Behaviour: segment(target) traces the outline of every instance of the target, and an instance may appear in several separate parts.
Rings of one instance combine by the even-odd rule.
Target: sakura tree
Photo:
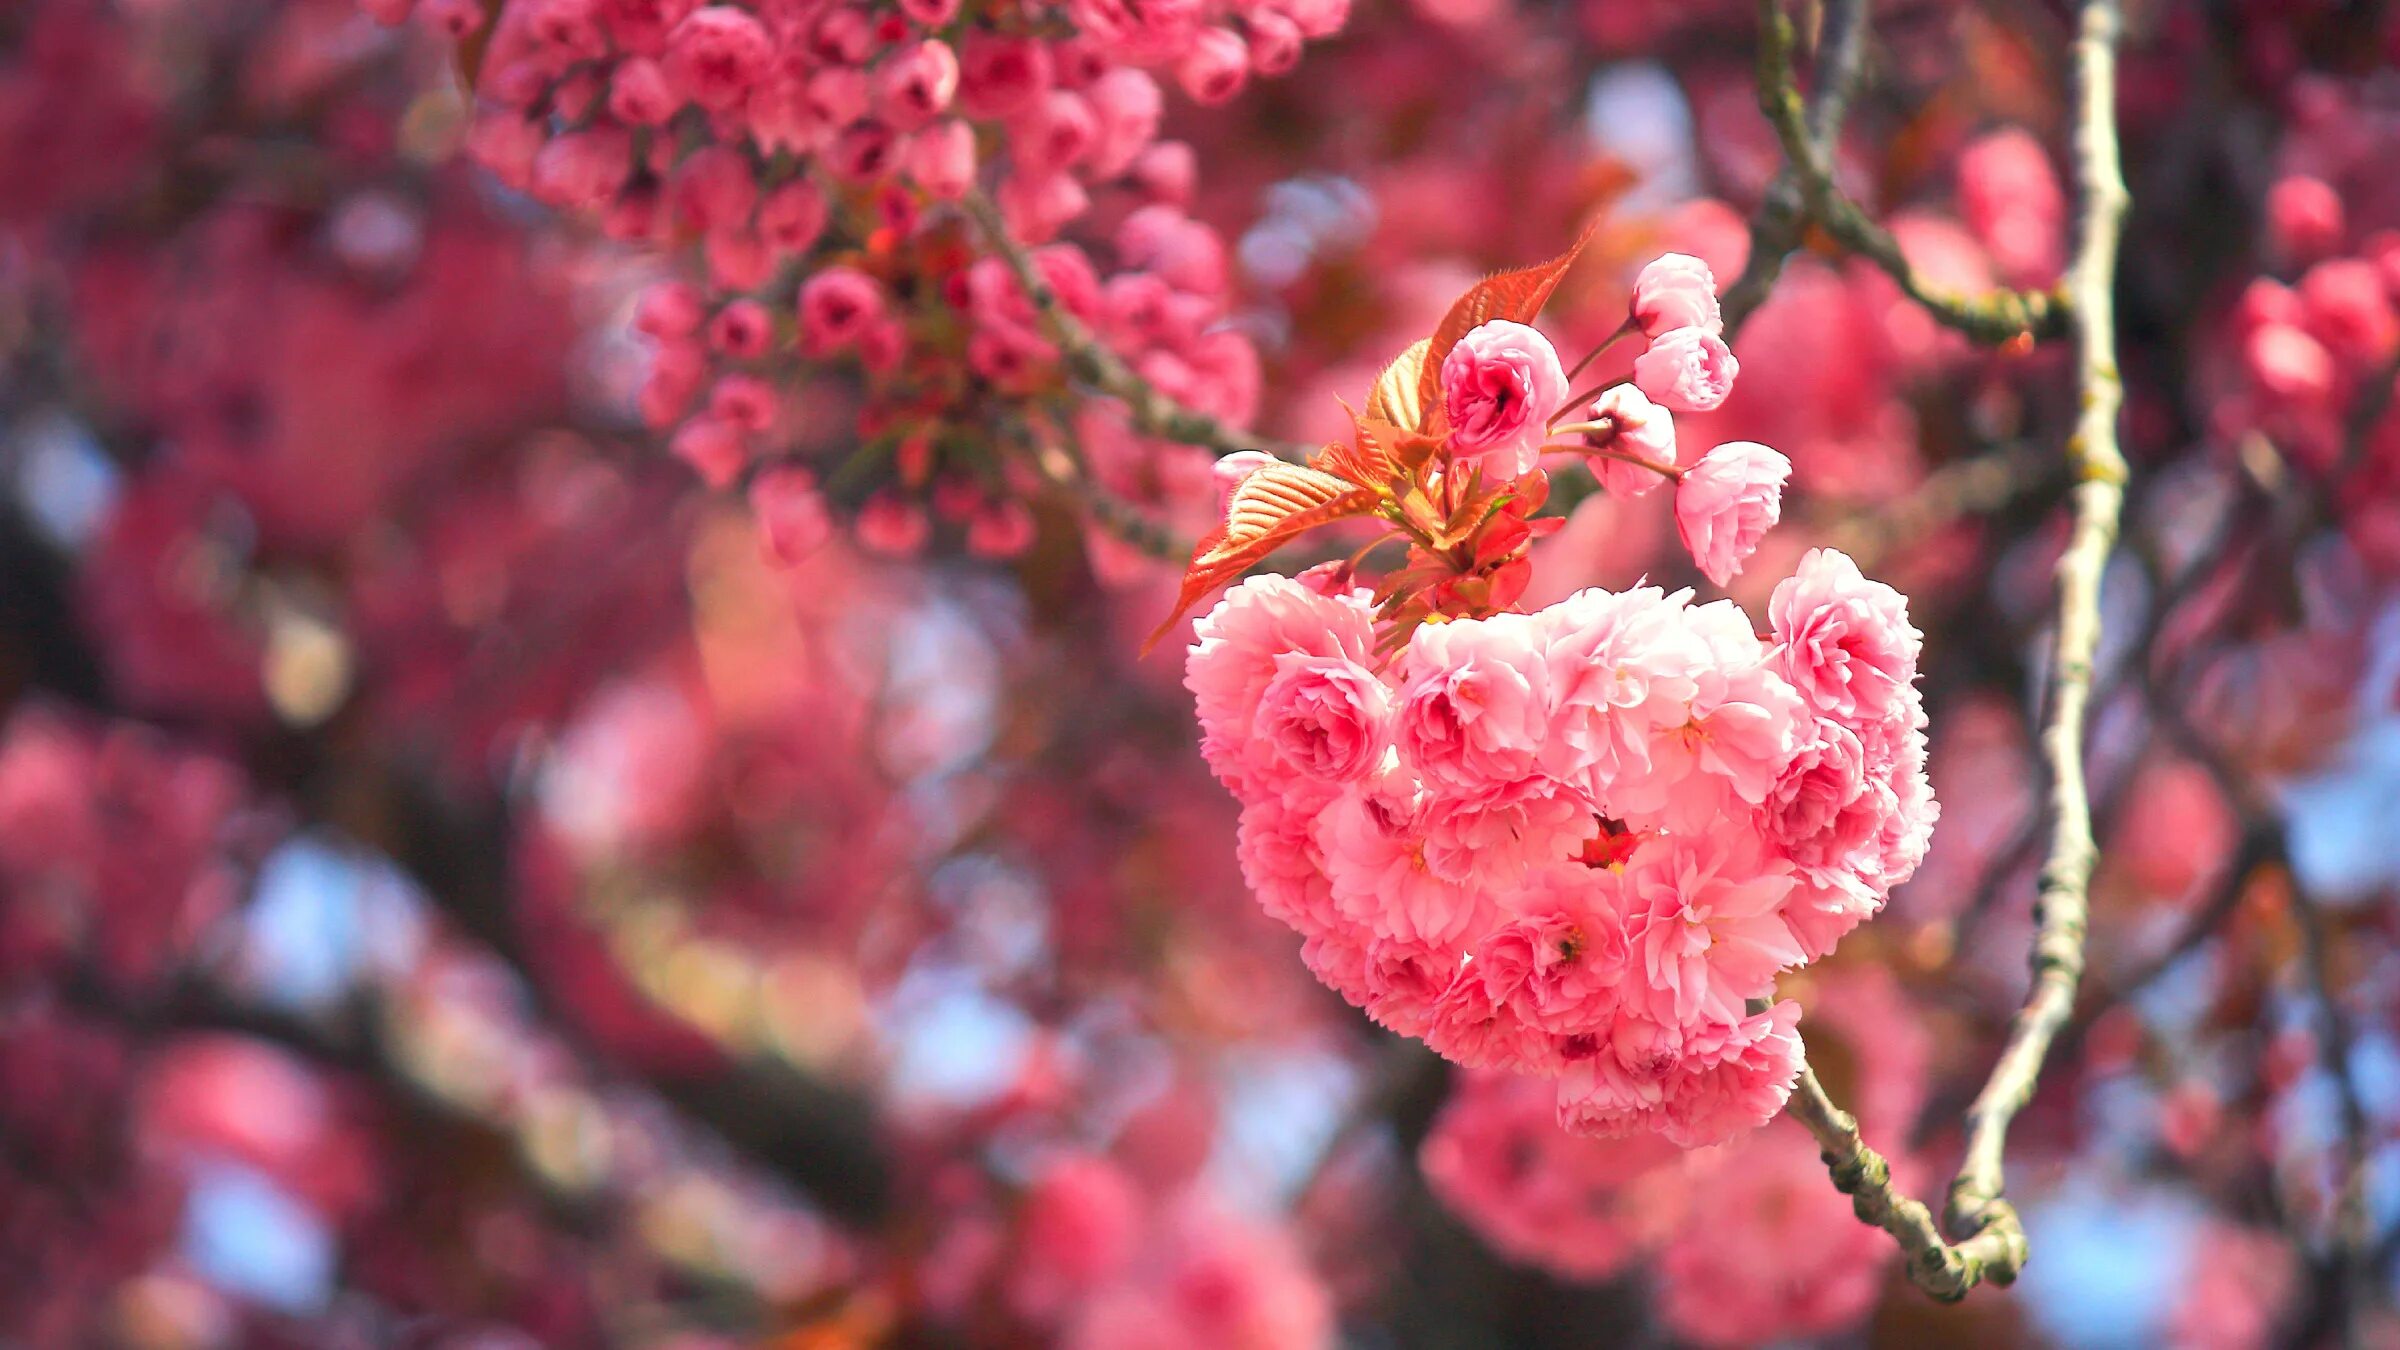
[[[0,1343],[42,1346],[1239,1347],[1681,1344],[2379,1345],[2395,1339],[2393,734],[2400,466],[2400,124],[2390,97],[2400,24],[2376,5],[1396,0],[26,0],[0,20],[0,941]]]

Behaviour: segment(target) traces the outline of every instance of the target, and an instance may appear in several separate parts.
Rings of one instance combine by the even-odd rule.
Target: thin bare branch
[[[2121,20],[2115,0],[2084,0],[2075,48],[2079,238],[2070,276],[2079,414],[2066,454],[2075,479],[2073,531],[2057,567],[2058,615],[2042,738],[2051,781],[2052,838],[2038,899],[2032,986],[1984,1086],[1968,1109],[1966,1154],[1949,1190],[1946,1225],[1957,1241],[1945,1241],[1926,1206],[1894,1188],[1888,1163],[1862,1140],[1855,1120],[1835,1105],[1805,1067],[1788,1108],[1815,1136],[1836,1187],[1852,1196],[1858,1217],[1891,1233],[1907,1255],[1910,1279],[1938,1300],[1960,1299],[1978,1283],[2010,1284],[2021,1269],[2028,1250],[2021,1220],[2004,1194],[2003,1154],[2009,1125],[2033,1094],[2047,1051],[2072,1012],[2083,967],[2089,884],[2097,859],[2082,749],[2101,628],[2101,577],[2117,535],[2127,471],[2115,432],[2123,389],[2115,355],[2113,297],[2115,266],[2126,199],[2115,125],[2115,45]],[[1790,25],[1771,0],[1762,7],[1762,90],[1789,89]],[[1786,136],[1787,147],[1806,175],[1812,147],[1805,133]],[[1792,93],[1784,120],[1799,128],[1799,104]]]
[[[2058,610],[2042,740],[2051,780],[2052,839],[2038,894],[2032,986],[1984,1090],[1969,1108],[1967,1156],[1951,1189],[1948,1217],[1955,1230],[1974,1233],[2015,1218],[2005,1209],[2002,1155],[2010,1123],[2032,1094],[2051,1041],[2070,1016],[2083,967],[2089,881],[2097,862],[2083,752],[2094,665],[2102,627],[2100,581],[2118,532],[2127,468],[2116,437],[2123,390],[2115,346],[2113,297],[2116,261],[2128,196],[2123,179],[2115,123],[2115,47],[2121,20],[2115,0],[2084,0],[2075,50],[2077,108],[2075,140],[2079,201],[2078,244],[2070,274],[2079,413],[2067,450],[2076,481],[2071,539],[2057,566]]]
[[[1873,262],[1938,321],[1976,341],[1990,345],[2060,336],[2069,331],[2068,312],[2072,303],[2067,290],[2023,291],[2000,288],[1981,296],[1963,296],[1935,286],[1910,265],[1894,235],[1871,219],[1835,182],[1830,139],[1814,131],[1793,68],[1794,29],[1779,0],[1759,0],[1760,42],[1757,79],[1760,107],[1776,131],[1803,204],[1798,227],[1789,227],[1794,244],[1808,221],[1821,226],[1846,249]],[[1764,296],[1763,288],[1754,296],[1741,290],[1741,318]]]
[[[1071,376],[1101,394],[1124,403],[1135,427],[1147,435],[1208,450],[1220,456],[1244,450],[1263,450],[1296,463],[1306,457],[1310,447],[1266,438],[1175,401],[1124,363],[1122,359],[1064,307],[1023,246],[1013,236],[997,207],[987,196],[974,191],[962,203],[995,254],[1005,262],[1038,311]]]

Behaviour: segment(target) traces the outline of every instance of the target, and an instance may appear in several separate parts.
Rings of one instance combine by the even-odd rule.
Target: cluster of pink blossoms
[[[1717,1143],[1779,1110],[1797,1069],[1796,1004],[1749,1012],[1782,971],[1824,955],[1916,868],[1937,812],[1925,770],[1924,715],[1914,683],[1919,640],[1897,592],[1864,578],[1844,554],[1818,549],[1775,591],[1767,639],[1730,600],[1694,605],[1690,592],[1585,590],[1543,611],[1428,624],[1382,669],[1370,597],[1271,576],[1244,581],[1200,624],[1188,667],[1211,767],[1244,804],[1239,851],[1264,907],[1303,935],[1310,968],[1380,1022],[1463,1064],[1555,1078],[1562,1122],[1587,1133],[1657,1132],[1685,1148]]]
[[[973,552],[1007,557],[1032,542],[1026,483],[997,452],[982,397],[1024,398],[1058,383],[1058,353],[1009,267],[966,238],[954,202],[987,187],[1015,237],[1043,244],[1089,214],[1109,229],[1117,271],[1110,276],[1073,241],[1039,249],[1034,263],[1062,306],[1170,398],[1234,421],[1248,420],[1258,395],[1258,357],[1246,338],[1227,329],[1225,249],[1216,234],[1184,213],[1195,188],[1192,148],[1159,138],[1166,79],[1202,103],[1230,99],[1251,76],[1289,71],[1306,40],[1331,35],[1347,18],[1347,0],[1094,0],[997,6],[914,0],[889,10],[835,0],[508,0],[362,0],[387,22],[415,13],[461,42],[480,103],[467,148],[505,183],[559,207],[593,214],[613,237],[698,253],[707,286],[666,283],[647,298],[635,323],[656,345],[639,413],[710,486],[727,487],[762,465],[752,492],[771,553],[797,557],[854,512],[861,541],[886,554],[916,553],[939,521],[955,522]],[[852,364],[868,390],[855,419],[795,406],[793,371],[828,361]],[[881,472],[843,466],[838,504],[822,490],[834,477],[804,462],[815,427],[854,420]]]
[[[1561,1121],[1585,1134],[1657,1133],[1687,1149],[1722,1141],[1773,1116],[1798,1072],[1797,1004],[1768,1003],[1778,973],[1823,956],[1918,866],[1935,819],[1916,673],[1921,640],[1899,592],[1866,578],[1845,554],[1820,548],[1774,589],[1764,638],[1738,605],[1652,587],[1582,591],[1532,614],[1469,601],[1491,588],[1434,584],[1432,606],[1349,586],[1343,569],[1241,582],[1198,624],[1187,667],[1211,770],[1243,802],[1240,859],[1265,908],[1301,933],[1310,969],[1379,1021],[1461,1064],[1554,1079]],[[1715,331],[1714,284],[1696,261],[1669,257],[1645,270],[1628,323],[1654,333],[1631,384],[1607,391],[1590,422],[1563,424],[1566,380],[1546,339],[1522,322],[1487,321],[1442,352],[1435,478],[1496,473],[1530,481],[1552,437],[1589,436],[1562,448],[1677,482],[1677,520],[1697,562],[1714,579],[1731,576],[1774,520],[1787,463],[1765,446],[1724,445],[1687,471],[1674,467],[1669,409],[1721,399],[1733,365]],[[1246,481],[1234,489],[1233,525],[1262,508]],[[1643,453],[1620,448],[1655,425],[1667,433]],[[1402,484],[1391,509],[1404,521],[1420,485]],[[1434,543],[1419,571],[1451,557]]]

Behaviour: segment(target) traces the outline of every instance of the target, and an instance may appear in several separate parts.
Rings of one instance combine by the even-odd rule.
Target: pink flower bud
[[[866,550],[889,557],[903,558],[913,556],[923,549],[930,531],[930,524],[921,506],[893,491],[887,490],[872,496],[861,506],[855,524],[858,541]]]
[[[611,200],[629,173],[632,157],[631,137],[623,128],[599,127],[561,135],[545,145],[536,157],[532,170],[533,195],[549,205],[589,210]]]
[[[1205,106],[1227,102],[1239,92],[1246,80],[1250,63],[1250,52],[1238,33],[1221,26],[1210,26],[1200,31],[1176,67],[1177,80],[1188,96]]]
[[[1722,324],[1714,275],[1704,260],[1688,255],[1669,253],[1646,264],[1636,278],[1629,307],[1631,315],[1646,336],[1654,339],[1677,328],[1694,327],[1710,334],[1721,334]]]
[[[760,529],[762,552],[771,560],[785,567],[795,564],[821,548],[832,536],[833,526],[829,510],[813,475],[804,466],[784,465],[763,470],[754,480],[749,491],[749,502]]]
[[[526,30],[533,39],[570,59],[598,57],[605,52],[605,41],[600,30],[593,0],[535,0],[527,15]]]
[[[1003,36],[978,30],[966,38],[962,48],[958,101],[969,116],[989,120],[1007,119],[1032,106],[1051,87],[1053,75],[1049,52],[1039,39]]]
[[[775,257],[756,232],[745,227],[736,226],[711,231],[704,240],[703,254],[711,284],[720,292],[748,291],[765,284],[773,274]]]
[[[762,240],[779,255],[789,256],[806,253],[820,238],[828,222],[829,206],[821,191],[806,179],[795,179],[776,188],[761,202],[757,214],[757,227]]]
[[[655,429],[670,425],[680,418],[698,391],[707,369],[705,357],[697,346],[686,342],[661,344],[652,354],[650,368],[638,397],[638,410],[645,425]]]
[[[963,120],[951,119],[923,128],[911,137],[903,157],[909,174],[928,195],[940,200],[955,200],[963,197],[974,182],[976,166],[976,146],[972,127]]]
[[[885,306],[883,290],[875,280],[852,268],[836,265],[813,274],[802,284],[798,302],[802,349],[813,355],[824,355],[854,342],[883,317]]]
[[[936,29],[947,27],[958,15],[962,0],[900,0],[899,9],[908,19],[923,29]]]
[[[746,225],[759,193],[753,169],[747,157],[727,145],[710,145],[686,155],[667,183],[667,193],[678,225],[699,234]]]
[[[610,80],[608,107],[611,115],[627,125],[654,126],[665,122],[677,109],[678,101],[669,87],[664,72],[656,61],[642,57],[633,57],[616,66]]]
[[[959,61],[947,43],[929,38],[902,48],[887,56],[875,71],[876,107],[883,120],[904,131],[925,125],[948,109],[956,93],[960,79]]]
[[[888,174],[896,160],[899,144],[892,129],[879,122],[867,121],[853,124],[841,133],[825,153],[826,168],[837,178],[854,184],[869,182]]]
[[[1713,449],[1683,475],[1676,494],[1675,513],[1679,536],[1703,574],[1719,587],[1728,583],[1780,517],[1782,491],[1791,471],[1790,461],[1782,453],[1753,442],[1729,442]]]
[[[763,378],[754,375],[735,373],[720,378],[712,389],[709,404],[710,415],[753,433],[766,432],[774,426],[779,409],[779,401],[773,386]]]
[[[1112,179],[1123,173],[1141,151],[1156,139],[1165,105],[1156,81],[1144,71],[1123,67],[1110,69],[1092,82],[1086,93],[1098,118],[1099,136],[1085,164],[1091,174],[1098,180]]]
[[[2400,334],[2400,322],[2376,264],[2356,257],[2319,262],[2302,277],[2298,290],[2305,307],[2307,326],[2334,355],[2357,366],[2378,365],[2387,360]]]
[[[1446,356],[1439,373],[1451,431],[1450,446],[1459,459],[1486,462],[1491,473],[1508,478],[1520,477],[1537,467],[1549,419],[1571,394],[1562,365],[1548,339],[1528,325],[1496,319],[1469,331]]]
[[[1197,168],[1195,155],[1189,144],[1181,141],[1162,141],[1148,146],[1135,159],[1129,169],[1129,176],[1137,190],[1156,202],[1182,207],[1188,206],[1195,188]]]
[[[754,300],[740,299],[725,305],[710,322],[708,336],[710,345],[720,353],[738,359],[752,359],[765,354],[772,337],[773,325],[765,306]]]
[[[1055,173],[1034,177],[1015,175],[1005,180],[997,194],[997,202],[1010,229],[1023,241],[1045,241],[1055,236],[1062,227],[1084,214],[1089,205],[1089,196],[1082,184],[1070,174]]]
[[[741,430],[729,423],[707,415],[686,422],[670,441],[670,452],[683,461],[712,489],[721,489],[731,484],[739,475],[747,459],[747,445]]]
[[[2321,407],[2331,400],[2338,375],[2331,356],[2319,341],[2300,328],[2281,324],[2268,324],[2255,331],[2243,345],[2244,364],[2252,382],[2266,395],[2311,409]]]
[[[1020,556],[1033,544],[1036,533],[1036,523],[1030,510],[1020,501],[1010,499],[991,502],[975,514],[968,527],[966,541],[969,551],[981,558],[1006,559]]]
[[[1298,64],[1305,39],[1298,25],[1291,19],[1274,11],[1262,9],[1245,17],[1248,39],[1248,50],[1252,69],[1264,78],[1286,74]]]
[[[454,42],[482,30],[487,20],[481,0],[424,0],[417,11],[420,18],[438,33]]]
[[[1088,154],[1098,138],[1098,120],[1089,102],[1077,93],[1052,89],[1012,126],[1011,161],[1023,173],[1036,176],[1058,173],[1074,166]]]
[[[1611,422],[1613,430],[1605,436],[1594,434],[1595,447],[1619,450],[1667,467],[1677,463],[1676,431],[1670,411],[1654,403],[1635,386],[1620,384],[1606,390],[1591,407],[1591,420]],[[1613,495],[1640,496],[1653,490],[1666,479],[1657,471],[1596,454],[1588,462],[1601,486]]]
[[[529,186],[536,160],[547,139],[543,127],[517,114],[492,108],[479,115],[468,134],[465,145],[468,156],[506,186],[523,189]]]
[[[774,41],[756,18],[744,9],[730,5],[711,5],[695,10],[671,32],[664,69],[670,87],[712,112],[738,107],[766,74],[774,56]]]
[[[2265,199],[2267,232],[2277,250],[2291,260],[2308,263],[2338,249],[2346,231],[2344,204],[2334,188],[2319,178],[2293,174],[2276,182]]]
[[[1351,0],[1284,0],[1279,8],[1295,22],[1307,38],[1316,39],[1328,37],[1337,32],[1346,24]]]
[[[1737,360],[1719,337],[1698,327],[1686,327],[1668,331],[1657,338],[1635,362],[1634,381],[1654,402],[1678,412],[1702,412],[1716,409],[1730,393],[1739,371]]]

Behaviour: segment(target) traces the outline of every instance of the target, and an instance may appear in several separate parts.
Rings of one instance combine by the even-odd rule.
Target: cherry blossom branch
[[[2058,617],[2049,674],[2042,741],[2051,779],[2052,837],[2037,896],[2032,985],[1984,1090],[1969,1107],[1967,1157],[1951,1187],[1947,1218],[1955,1231],[1978,1232],[2016,1220],[2003,1199],[2003,1153],[2009,1124],[2032,1094],[2051,1042],[2071,1013],[2083,967],[2089,884],[2097,859],[2083,753],[2095,658],[2102,629],[2100,582],[2117,534],[2128,472],[2115,429],[2124,391],[2115,348],[2113,297],[2117,256],[2129,195],[2124,185],[2115,122],[2115,45],[2122,22],[2116,0],[2083,0],[2075,46],[2076,93],[2075,144],[2079,205],[2077,252],[2067,276],[2077,363],[2078,420],[2066,450],[2075,477],[2073,533],[2058,566]]]
[[[1801,245],[1809,217],[1797,169],[1787,162],[1779,171],[1750,220],[1750,246],[1742,273],[1721,297],[1721,313],[1728,342],[1770,294],[1790,253]],[[1827,9],[1817,45],[1818,84],[1810,97],[1804,118],[1808,135],[1818,145],[1836,144],[1851,97],[1861,78],[1866,27],[1865,0],[1835,0]]]
[[[1804,209],[1800,227],[1813,220],[1850,251],[1872,261],[1939,322],[1985,345],[2060,336],[2069,332],[2067,292],[1996,289],[1982,296],[1962,296],[1934,286],[1911,266],[1894,235],[1866,215],[1836,184],[1829,141],[1813,133],[1793,68],[1794,28],[1778,0],[1760,0],[1761,33],[1758,72],[1759,106],[1774,127],[1799,186]]]
[[[1149,557],[1179,565],[1190,561],[1196,542],[1171,533],[1168,528],[1138,506],[1109,491],[1091,477],[1070,419],[1060,413],[1049,418],[1056,443],[1031,447],[1034,466],[1044,479],[1074,500],[1083,512],[1105,532]]]
[[[1810,1067],[1804,1063],[1786,1111],[1812,1132],[1836,1188],[1851,1197],[1856,1217],[1891,1234],[1905,1255],[1908,1278],[1925,1292],[1944,1302],[1960,1300],[1979,1283],[2009,1284],[2021,1269],[2027,1254],[2026,1236],[2012,1208],[2001,1200],[1988,1221],[1971,1239],[1954,1244],[1945,1241],[1929,1207],[1894,1186],[1889,1161],[1863,1140],[1856,1118],[1833,1103]]]
[[[2082,747],[2101,628],[2100,579],[2116,539],[2127,471],[2115,434],[2123,387],[2115,356],[2113,301],[2115,263],[2127,200],[2116,138],[2114,49],[2121,21],[2115,0],[2083,0],[2075,48],[2079,217],[2077,251],[2070,272],[2079,413],[2066,453],[2075,477],[2073,534],[2058,564],[2058,614],[2042,739],[2051,774],[2052,840],[2038,895],[2031,987],[1985,1085],[1968,1108],[1966,1154],[1949,1190],[1945,1224],[1960,1240],[1947,1242],[1926,1206],[1893,1186],[1888,1161],[1864,1142],[1854,1118],[1834,1104],[1805,1065],[1786,1110],[1812,1131],[1836,1187],[1852,1197],[1857,1217],[1892,1234],[1907,1256],[1910,1280],[1939,1300],[1954,1301],[1980,1283],[2010,1284],[2022,1268],[2028,1247],[2021,1220],[2004,1194],[2003,1154],[2009,1125],[2032,1095],[2049,1048],[2072,1013],[2083,967],[2089,884],[2097,859]],[[1761,15],[1781,56],[1762,55],[1762,75],[1779,66],[1788,89],[1789,21],[1767,0]]]
[[[1149,436],[1206,449],[1219,456],[1246,450],[1263,450],[1296,463],[1307,456],[1310,447],[1264,438],[1177,402],[1135,371],[1063,306],[1022,245],[1015,240],[997,206],[979,190],[970,192],[961,204],[1035,306],[1070,375],[1101,394],[1124,403],[1135,427]]]

